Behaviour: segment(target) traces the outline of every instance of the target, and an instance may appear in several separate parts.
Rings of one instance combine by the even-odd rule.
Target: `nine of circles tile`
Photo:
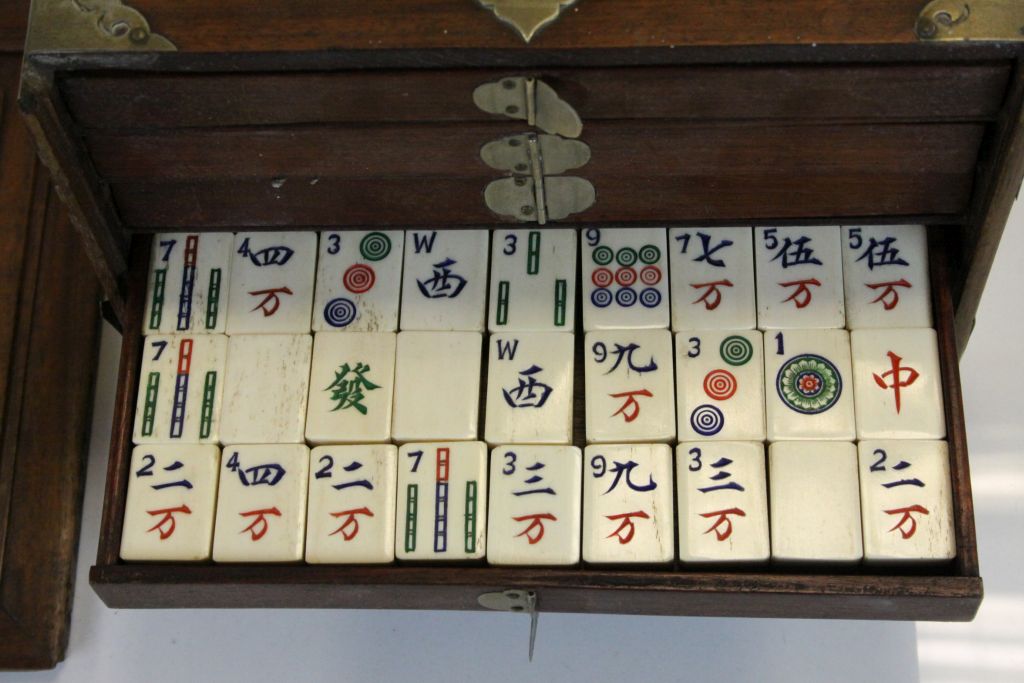
[[[581,281],[584,330],[633,329],[649,329],[668,328],[670,320],[669,287],[666,230],[662,228],[588,228],[581,232]]]

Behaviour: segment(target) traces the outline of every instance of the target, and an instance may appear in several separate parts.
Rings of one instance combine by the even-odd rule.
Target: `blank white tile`
[[[175,445],[140,445],[134,449],[128,477],[128,487],[120,550],[121,559],[131,561],[201,561],[210,559],[217,491],[220,450],[216,445]]]
[[[681,440],[706,439],[740,441],[761,441],[765,440],[763,345],[761,332],[753,330],[719,331],[713,330],[680,332],[676,334],[676,389],[678,433]]]
[[[482,334],[473,332],[400,332],[397,341],[392,437],[397,442],[434,440],[471,440],[477,438],[481,374]]]
[[[320,233],[319,256],[317,264],[316,287],[312,318],[312,331],[337,330],[364,332],[393,332],[398,330],[399,308],[405,233],[401,231],[327,231]]]
[[[667,330],[606,330],[586,334],[584,353],[585,384],[586,436],[588,443],[606,443],[648,441],[668,442],[676,435],[672,334]]]
[[[402,330],[459,331],[484,331],[488,268],[489,234],[487,230],[414,230],[406,232],[405,255],[403,270],[400,325]]]
[[[646,329],[668,328],[670,320],[669,286],[666,235],[666,228],[590,228],[582,231],[581,281],[582,287],[583,326],[586,331],[604,329]]]
[[[395,333],[319,332],[314,335],[313,351],[305,427],[305,438],[312,443],[370,443],[387,441],[391,434],[396,338]]]
[[[845,326],[842,262],[840,247],[840,231],[838,226],[813,226],[809,227],[755,227],[754,244],[756,267],[758,325],[759,329],[840,328]]]
[[[576,262],[577,233],[574,229],[546,229],[515,229],[494,231],[492,242],[488,326],[491,332],[514,331],[556,332],[561,331],[573,332],[575,323]]]
[[[628,445],[590,445],[585,450],[585,469],[583,488],[583,530],[582,553],[584,562],[596,564],[662,564],[671,562],[675,555],[672,450],[666,444],[632,444]]]
[[[230,277],[231,256],[234,237],[233,233],[160,233],[153,237],[150,271],[143,327],[145,333],[223,333],[225,329]]]
[[[950,560],[956,555],[948,446],[944,441],[865,440],[858,444],[860,471],[861,503],[865,558],[870,561],[931,562]]]
[[[677,498],[679,541],[679,558],[685,562],[759,562],[768,560],[770,552],[764,445],[760,442],[697,442],[680,442],[676,449]]]
[[[217,443],[220,436],[222,401],[225,383],[225,366],[229,339],[222,335],[151,335],[144,338],[133,435],[133,443]]]
[[[861,560],[863,553],[861,530],[857,451],[853,443],[813,441],[772,443],[769,447],[770,524],[771,530],[772,559],[782,561],[816,561],[838,563],[853,563]]]
[[[845,330],[784,330],[764,333],[765,388],[767,437],[769,441],[797,439],[854,440],[856,432],[849,333]]]
[[[305,552],[305,560],[309,563],[369,564],[392,562],[394,558],[394,545],[397,474],[397,447],[386,444],[326,446],[314,448],[310,454]]]
[[[671,276],[671,305],[673,330],[708,329],[754,329],[757,325],[752,232],[751,227],[729,227],[725,228],[673,228],[669,230],[668,245]]]
[[[936,333],[931,328],[855,330],[851,333],[858,438],[942,439],[946,436],[945,417]]]
[[[487,559],[491,565],[574,565],[580,561],[582,489],[582,452],[574,446],[503,446],[495,447],[491,452]]]
[[[847,324],[850,329],[892,327],[932,327],[932,317],[926,229],[921,225],[901,225],[897,226],[852,226],[843,228],[842,242]]]
[[[283,443],[303,443],[311,359],[312,337],[308,334],[295,335],[241,335],[229,337],[221,435],[221,442],[237,444]]]
[[[491,444],[509,443],[522,444],[569,444],[572,440],[574,336],[568,333],[507,333],[492,334],[488,340],[489,354],[485,427],[485,440]]]
[[[309,450],[305,445],[291,444],[226,445],[222,453],[213,549],[213,559],[217,562],[297,562],[303,559],[307,502]]]
[[[272,334],[309,332],[316,270],[317,234],[312,232],[254,232],[236,234],[232,258],[230,295],[226,330],[229,335],[263,333]]]
[[[395,553],[399,560],[467,560],[482,559],[486,554],[487,503],[487,448],[482,442],[405,443],[399,450]]]

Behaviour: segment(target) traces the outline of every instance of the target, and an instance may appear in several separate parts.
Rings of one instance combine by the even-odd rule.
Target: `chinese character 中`
[[[353,408],[363,415],[367,415],[368,409],[362,402],[365,397],[365,393],[380,388],[379,386],[366,379],[365,374],[371,370],[369,365],[358,361],[354,369],[346,362],[335,372],[335,380],[323,391],[332,391],[330,400],[337,402],[332,412],[349,408]]]
[[[877,385],[884,390],[892,388],[894,392],[896,412],[900,414],[901,406],[901,389],[912,385],[919,376],[919,372],[910,367],[900,367],[901,357],[889,351],[887,355],[891,363],[891,369],[880,375],[873,373],[873,377]],[[900,374],[907,372],[905,379]],[[886,378],[891,379],[891,385]]]

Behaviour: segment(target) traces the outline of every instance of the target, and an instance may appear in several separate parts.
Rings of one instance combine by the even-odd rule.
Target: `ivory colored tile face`
[[[494,333],[488,338],[489,352],[485,430],[486,441],[491,444],[509,443],[522,444],[569,444],[572,440],[574,339],[571,333],[514,333]]]
[[[492,332],[521,331],[573,331],[575,321],[576,253],[577,235],[574,229],[532,229],[498,230],[493,233],[490,282],[488,329]]]
[[[484,328],[488,267],[489,235],[487,230],[419,230],[406,232],[404,269],[401,304],[401,330],[468,331],[482,332]]]
[[[316,269],[317,235],[312,232],[255,232],[236,234],[232,258],[230,296],[228,308],[227,331],[228,335],[263,333],[309,333]]]
[[[666,230],[662,228],[590,228],[582,231],[582,252],[581,263],[583,320],[584,330],[668,328],[670,320],[668,266],[666,254]]]
[[[220,449],[214,445],[175,445],[140,445],[134,449],[131,463],[120,551],[121,558],[130,561],[202,561],[210,558],[217,490]]]
[[[764,332],[765,391],[767,436],[769,441],[813,439],[849,441],[854,439],[856,430],[849,337],[847,330],[786,330]]]
[[[763,441],[765,437],[763,345],[761,332],[755,331],[708,331],[682,331],[676,334],[676,387],[678,434],[683,441],[697,439]]]
[[[225,329],[232,248],[234,237],[232,233],[163,233],[154,235],[143,328],[145,333],[223,333]]]
[[[367,443],[388,441],[391,434],[395,355],[397,334],[391,333],[320,332],[314,336],[312,367],[309,383],[309,395],[305,429],[306,439],[312,443]]]
[[[176,443],[217,443],[219,438],[228,338],[222,335],[150,335],[144,339],[143,358],[136,405],[133,441],[137,444]]]
[[[947,444],[943,441],[864,440],[858,444],[862,519],[865,557],[868,561],[922,562],[950,560],[955,556],[950,468]]]
[[[769,447],[770,516],[772,559],[782,561],[815,561],[841,563],[859,562],[863,555],[861,531],[857,452],[853,443],[808,441],[772,443]]]
[[[434,440],[471,440],[477,438],[481,373],[482,334],[473,332],[400,332],[397,337],[394,403],[392,423],[392,438],[398,442]]]
[[[671,447],[663,444],[634,444],[630,445],[594,445],[586,447],[583,492],[583,532],[582,553],[585,562],[597,564],[659,564],[671,562],[675,554],[672,459]]]
[[[391,562],[394,558],[397,449],[394,445],[375,445],[323,446],[313,449],[310,455],[308,509],[306,531],[305,560],[310,563],[366,564]]]
[[[317,264],[316,288],[312,317],[313,331],[337,330],[366,332],[397,332],[404,246],[404,233],[400,231],[341,231],[320,233],[319,256]]]
[[[757,326],[752,231],[750,227],[732,227],[728,228],[674,228],[669,231],[668,245],[671,276],[671,294],[672,326],[673,330],[708,329],[752,329]]]
[[[578,448],[570,446],[499,446],[491,451],[487,559],[491,565],[574,565],[580,561],[582,486],[582,453]]]
[[[844,305],[842,264],[838,226],[815,226],[811,227],[757,227],[754,233],[754,245],[756,264],[758,327],[763,330],[805,328],[842,328],[846,322]]]
[[[681,442],[676,448],[677,499],[680,560],[687,562],[758,562],[768,560],[770,553],[764,447],[761,442],[711,442]]]
[[[917,327],[932,327],[931,299],[925,226],[920,225],[898,226],[860,226],[843,228],[842,243],[847,323],[848,328]]]
[[[671,441],[676,435],[672,334],[667,330],[613,330],[587,333],[584,350],[585,376],[586,436],[588,443],[606,443],[648,441]]]
[[[931,328],[911,329],[856,330],[851,333],[858,438],[942,439],[946,436],[945,418],[936,334]]]
[[[399,560],[471,560],[484,558],[486,551],[487,502],[487,448],[482,442],[406,443],[399,450],[395,553]]]
[[[311,357],[312,337],[307,334],[297,335],[242,335],[230,337],[228,345],[221,438],[222,443],[245,444],[274,443],[303,443]]]
[[[295,562],[303,559],[309,462],[309,449],[303,445],[291,444],[225,446],[222,453],[213,550],[213,559],[217,562]]]

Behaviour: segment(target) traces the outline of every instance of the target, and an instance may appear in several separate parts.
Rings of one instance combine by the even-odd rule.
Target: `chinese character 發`
[[[367,415],[368,409],[362,402],[366,392],[381,388],[367,379],[364,375],[371,370],[370,365],[359,362],[353,369],[348,363],[344,363],[335,373],[335,380],[323,391],[333,391],[330,400],[337,402],[331,412],[349,408],[353,408],[363,415]],[[351,372],[353,377],[348,377]]]

